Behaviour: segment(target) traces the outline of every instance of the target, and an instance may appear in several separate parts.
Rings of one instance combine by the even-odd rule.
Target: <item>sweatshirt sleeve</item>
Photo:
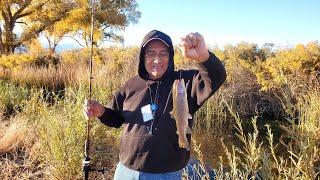
[[[100,117],[99,118],[101,122],[107,126],[112,127],[119,128],[124,122],[125,121],[121,114],[122,114],[123,104],[125,95],[119,91],[113,97],[111,102],[105,107],[105,111],[103,115]]]
[[[195,73],[192,79],[191,92],[190,94],[191,98],[191,105],[189,108],[191,113],[195,113],[201,106],[204,102],[216,92],[226,79],[226,72],[223,64],[222,63],[213,53],[209,52],[210,55],[208,60],[202,63],[198,63],[198,69],[197,73]]]

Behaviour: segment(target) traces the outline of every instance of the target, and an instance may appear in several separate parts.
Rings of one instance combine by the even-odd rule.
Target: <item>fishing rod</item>
[[[105,169],[104,167],[100,169],[95,169],[90,167],[90,159],[91,161],[90,154],[90,139],[91,119],[93,118],[88,117],[87,120],[86,132],[85,149],[85,156],[83,162],[83,170],[84,174],[83,178],[84,180],[88,180],[89,176],[89,172],[92,171],[100,172],[104,175]],[[93,55],[94,35],[94,17],[95,11],[94,4],[96,0],[90,0],[91,12],[91,26],[90,39],[91,43],[90,56],[90,64],[89,69],[90,73],[89,78],[89,96],[88,100],[91,100],[92,98],[92,85],[93,75],[92,71],[93,67]]]

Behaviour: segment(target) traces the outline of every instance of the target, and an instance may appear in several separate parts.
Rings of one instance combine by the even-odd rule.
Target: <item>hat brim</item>
[[[150,42],[154,40],[159,40],[163,42],[167,47],[170,47],[163,39],[159,38],[152,38],[150,39],[144,43],[142,47],[144,47]]]

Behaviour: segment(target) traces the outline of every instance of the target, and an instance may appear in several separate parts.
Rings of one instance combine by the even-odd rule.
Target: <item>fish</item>
[[[184,79],[178,79],[174,81],[172,89],[173,108],[170,113],[172,118],[175,120],[176,124],[177,131],[178,137],[178,141],[179,147],[184,148],[185,148],[190,151],[190,145],[187,139],[186,134],[191,134],[191,130],[189,126],[188,125],[188,119],[192,119],[192,117],[189,112],[188,102],[187,98],[186,85]]]

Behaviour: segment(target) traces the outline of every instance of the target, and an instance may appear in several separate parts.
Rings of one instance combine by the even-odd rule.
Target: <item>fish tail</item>
[[[183,148],[187,148],[185,149],[190,150],[190,145],[188,141],[186,136],[185,135],[183,136],[179,136],[179,140],[178,144],[179,142],[179,147]]]

